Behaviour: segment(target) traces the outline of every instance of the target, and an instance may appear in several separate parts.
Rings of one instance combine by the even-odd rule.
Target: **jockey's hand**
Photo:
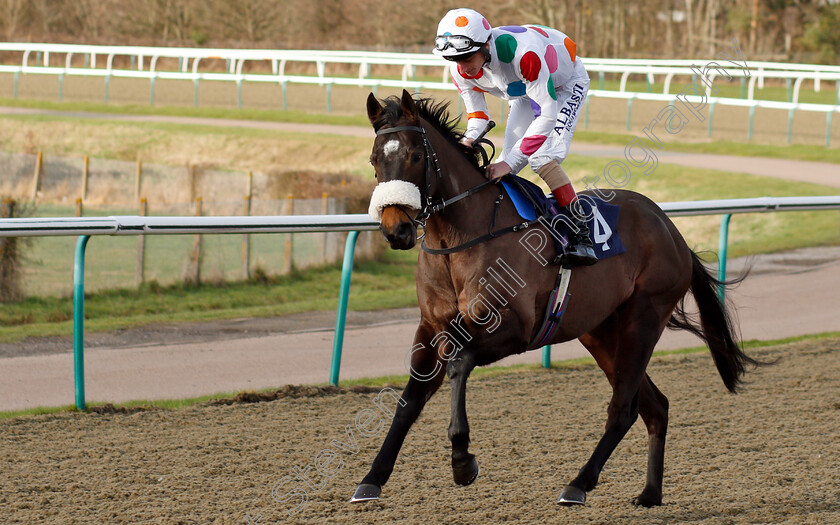
[[[472,147],[474,141],[472,138],[464,137],[460,140],[460,143],[466,146],[471,147]]]
[[[501,178],[503,176],[511,173],[512,169],[506,162],[502,161],[487,166],[486,177],[492,180]]]

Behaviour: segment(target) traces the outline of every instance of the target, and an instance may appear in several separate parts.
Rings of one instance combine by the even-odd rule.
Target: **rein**
[[[434,170],[438,179],[442,177],[441,171],[436,153],[427,137],[425,129],[421,126],[397,126],[376,131],[376,136],[404,131],[412,131],[419,132],[422,136],[424,148],[426,152],[425,167],[425,187],[423,208],[412,221],[415,225],[424,229],[427,220],[431,215],[441,212],[448,206],[477,193],[497,183],[499,180],[487,180],[468,190],[448,199],[441,199],[438,203],[434,203],[431,196],[431,188],[432,170]],[[462,251],[488,240],[529,227],[534,221],[528,221],[505,228],[493,230],[495,225],[501,203],[505,192],[501,191],[495,201],[493,218],[488,233],[454,247],[437,249],[428,247],[423,239],[420,247],[427,253],[435,255],[445,255]],[[482,141],[487,142],[483,133],[473,144],[477,144]],[[489,163],[485,153],[481,150],[486,164]],[[492,128],[491,125],[485,132]]]

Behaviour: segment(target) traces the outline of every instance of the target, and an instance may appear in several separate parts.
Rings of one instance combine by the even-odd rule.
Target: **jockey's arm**
[[[478,91],[473,89],[477,84],[461,77],[457,71],[457,67],[454,63],[451,72],[452,80],[458,90],[463,101],[467,115],[467,125],[462,142],[471,146],[473,140],[481,134],[487,126],[489,119],[489,114],[488,109],[483,91]]]
[[[549,71],[544,59],[533,53],[527,53],[533,60],[529,63],[518,63],[518,69],[522,71],[523,81],[525,85],[527,98],[519,99],[524,101],[511,106],[511,122],[525,122],[528,118],[532,119],[523,132],[516,129],[516,142],[508,147],[507,132],[506,139],[504,160],[509,164],[513,173],[518,173],[528,163],[528,159],[546,140],[550,133],[554,132],[558,109],[557,95],[553,85]],[[540,114],[534,117],[535,112]]]

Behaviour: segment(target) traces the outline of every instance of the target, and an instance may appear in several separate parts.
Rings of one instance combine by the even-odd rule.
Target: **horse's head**
[[[386,114],[385,108],[371,92],[367,102],[367,110],[369,119],[377,133],[370,158],[378,183],[371,197],[369,212],[374,220],[380,220],[380,229],[392,248],[406,250],[412,248],[416,242],[417,230],[414,219],[423,207],[423,202],[428,196],[427,147],[416,103],[409,93],[403,89],[398,114]]]

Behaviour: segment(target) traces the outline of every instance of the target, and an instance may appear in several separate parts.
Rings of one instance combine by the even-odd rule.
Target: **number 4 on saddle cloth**
[[[528,221],[540,220],[551,232],[555,245],[557,255],[563,255],[564,245],[568,245],[570,219],[568,210],[559,206],[553,197],[546,196],[538,186],[516,175],[509,175],[502,178],[501,183],[521,218]],[[617,225],[619,217],[619,208],[600,199],[588,195],[579,200],[586,216],[594,251],[599,260],[623,253],[625,248],[617,232]],[[528,348],[533,349],[545,345],[553,336],[559,326],[568,301],[568,285],[570,280],[571,268],[562,267],[557,277],[554,289],[550,295],[542,325]]]
[[[516,175],[508,175],[501,179],[501,183],[521,218],[531,222],[537,219],[550,229],[555,242],[557,255],[563,255],[563,246],[568,244],[569,226],[572,222],[567,209],[559,207],[553,197],[545,195],[537,185]],[[619,208],[596,197],[587,195],[579,200],[587,221],[594,250],[599,260],[623,253],[625,249],[617,233],[617,226],[619,215]]]

